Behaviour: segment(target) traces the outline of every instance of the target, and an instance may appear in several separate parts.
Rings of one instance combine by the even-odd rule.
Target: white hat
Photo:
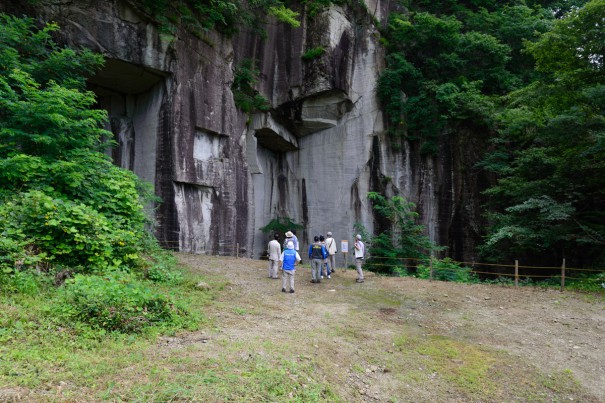
[[[360,234],[357,234],[356,237],[357,240],[361,240],[362,238]]]
[[[290,241],[291,242],[288,242],[286,246],[287,246],[288,249],[294,249],[294,243]]]
[[[286,237],[289,238],[293,237],[293,233],[291,231],[287,231],[285,234]]]
[[[327,232],[327,236],[332,236],[333,235],[332,232]]]

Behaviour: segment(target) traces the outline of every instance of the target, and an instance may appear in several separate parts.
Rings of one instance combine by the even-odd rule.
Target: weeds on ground
[[[524,361],[500,351],[469,344],[437,335],[422,336],[416,335],[398,335],[393,340],[393,346],[397,352],[390,363],[401,379],[419,385],[437,379],[445,381],[446,385],[457,390],[457,394],[473,401],[503,401],[516,400],[521,397],[529,401],[550,401],[566,396],[572,401],[574,397],[583,396],[582,388],[569,370],[560,373],[546,374]]]

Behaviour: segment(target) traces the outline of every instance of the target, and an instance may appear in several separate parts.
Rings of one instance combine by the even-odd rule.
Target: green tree
[[[3,260],[3,267],[10,270],[17,259],[27,264],[64,265],[81,271],[102,270],[112,267],[133,267],[138,264],[146,219],[140,198],[140,184],[134,174],[113,165],[108,157],[101,152],[111,145],[112,134],[102,128],[107,119],[106,111],[93,109],[96,101],[93,93],[84,90],[85,74],[91,74],[102,65],[103,59],[87,50],[60,48],[52,39],[51,33],[59,27],[50,23],[38,29],[32,19],[0,15],[0,218],[0,238],[4,238],[0,252],[11,257]]]
[[[402,13],[392,13],[383,35],[387,50],[387,67],[379,79],[378,94],[386,109],[388,130],[393,138],[403,138],[421,143],[423,152],[434,153],[442,136],[464,132],[484,136],[493,130],[495,113],[499,104],[499,97],[526,84],[535,76],[532,58],[522,52],[524,42],[534,40],[542,33],[547,31],[554,16],[538,5],[531,7],[521,2],[469,1],[412,1],[404,2],[407,9]]]
[[[407,258],[418,260],[427,259],[433,251],[443,250],[433,243],[425,233],[425,227],[417,223],[418,214],[415,210],[415,205],[399,195],[387,198],[375,192],[369,192],[368,197],[377,213],[386,219],[390,223],[391,229],[370,238],[368,251],[370,256],[366,264],[367,268],[373,271],[388,274],[402,275],[407,273],[406,264],[402,259]]]
[[[500,176],[497,185],[487,190],[492,202],[491,227],[483,249],[485,255],[499,258],[533,256],[542,260],[565,257],[580,265],[596,265],[605,263],[605,212],[605,115],[605,0],[593,0],[554,23],[553,28],[537,42],[527,44],[527,51],[535,58],[539,80],[509,96],[507,108],[499,115],[500,133],[494,141],[497,149],[483,161],[483,166]]]

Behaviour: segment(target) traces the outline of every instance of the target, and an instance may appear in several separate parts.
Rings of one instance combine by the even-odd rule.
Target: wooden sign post
[[[348,240],[341,240],[341,251],[344,255],[345,259],[344,271],[346,271],[348,264]]]

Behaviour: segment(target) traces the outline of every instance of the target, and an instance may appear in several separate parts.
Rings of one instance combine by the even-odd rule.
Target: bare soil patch
[[[325,279],[319,284],[310,284],[310,268],[298,268],[296,275],[296,294],[281,293],[281,281],[268,278],[266,261],[179,254],[180,262],[213,282],[227,284],[207,314],[214,319],[215,329],[167,339],[164,344],[173,348],[191,343],[204,343],[207,347],[200,354],[207,356],[235,355],[236,360],[255,355],[268,356],[279,354],[297,360],[311,360],[316,369],[313,375],[329,385],[343,401],[463,401],[476,400],[509,401],[605,401],[605,302],[602,296],[539,289],[460,284],[405,278],[387,278],[368,274],[364,284],[355,283],[356,272],[341,269],[330,279]],[[485,363],[497,382],[477,382],[473,375]],[[227,346],[237,342],[236,352]],[[442,345],[442,352],[430,349]],[[447,356],[448,348],[455,352]]]

